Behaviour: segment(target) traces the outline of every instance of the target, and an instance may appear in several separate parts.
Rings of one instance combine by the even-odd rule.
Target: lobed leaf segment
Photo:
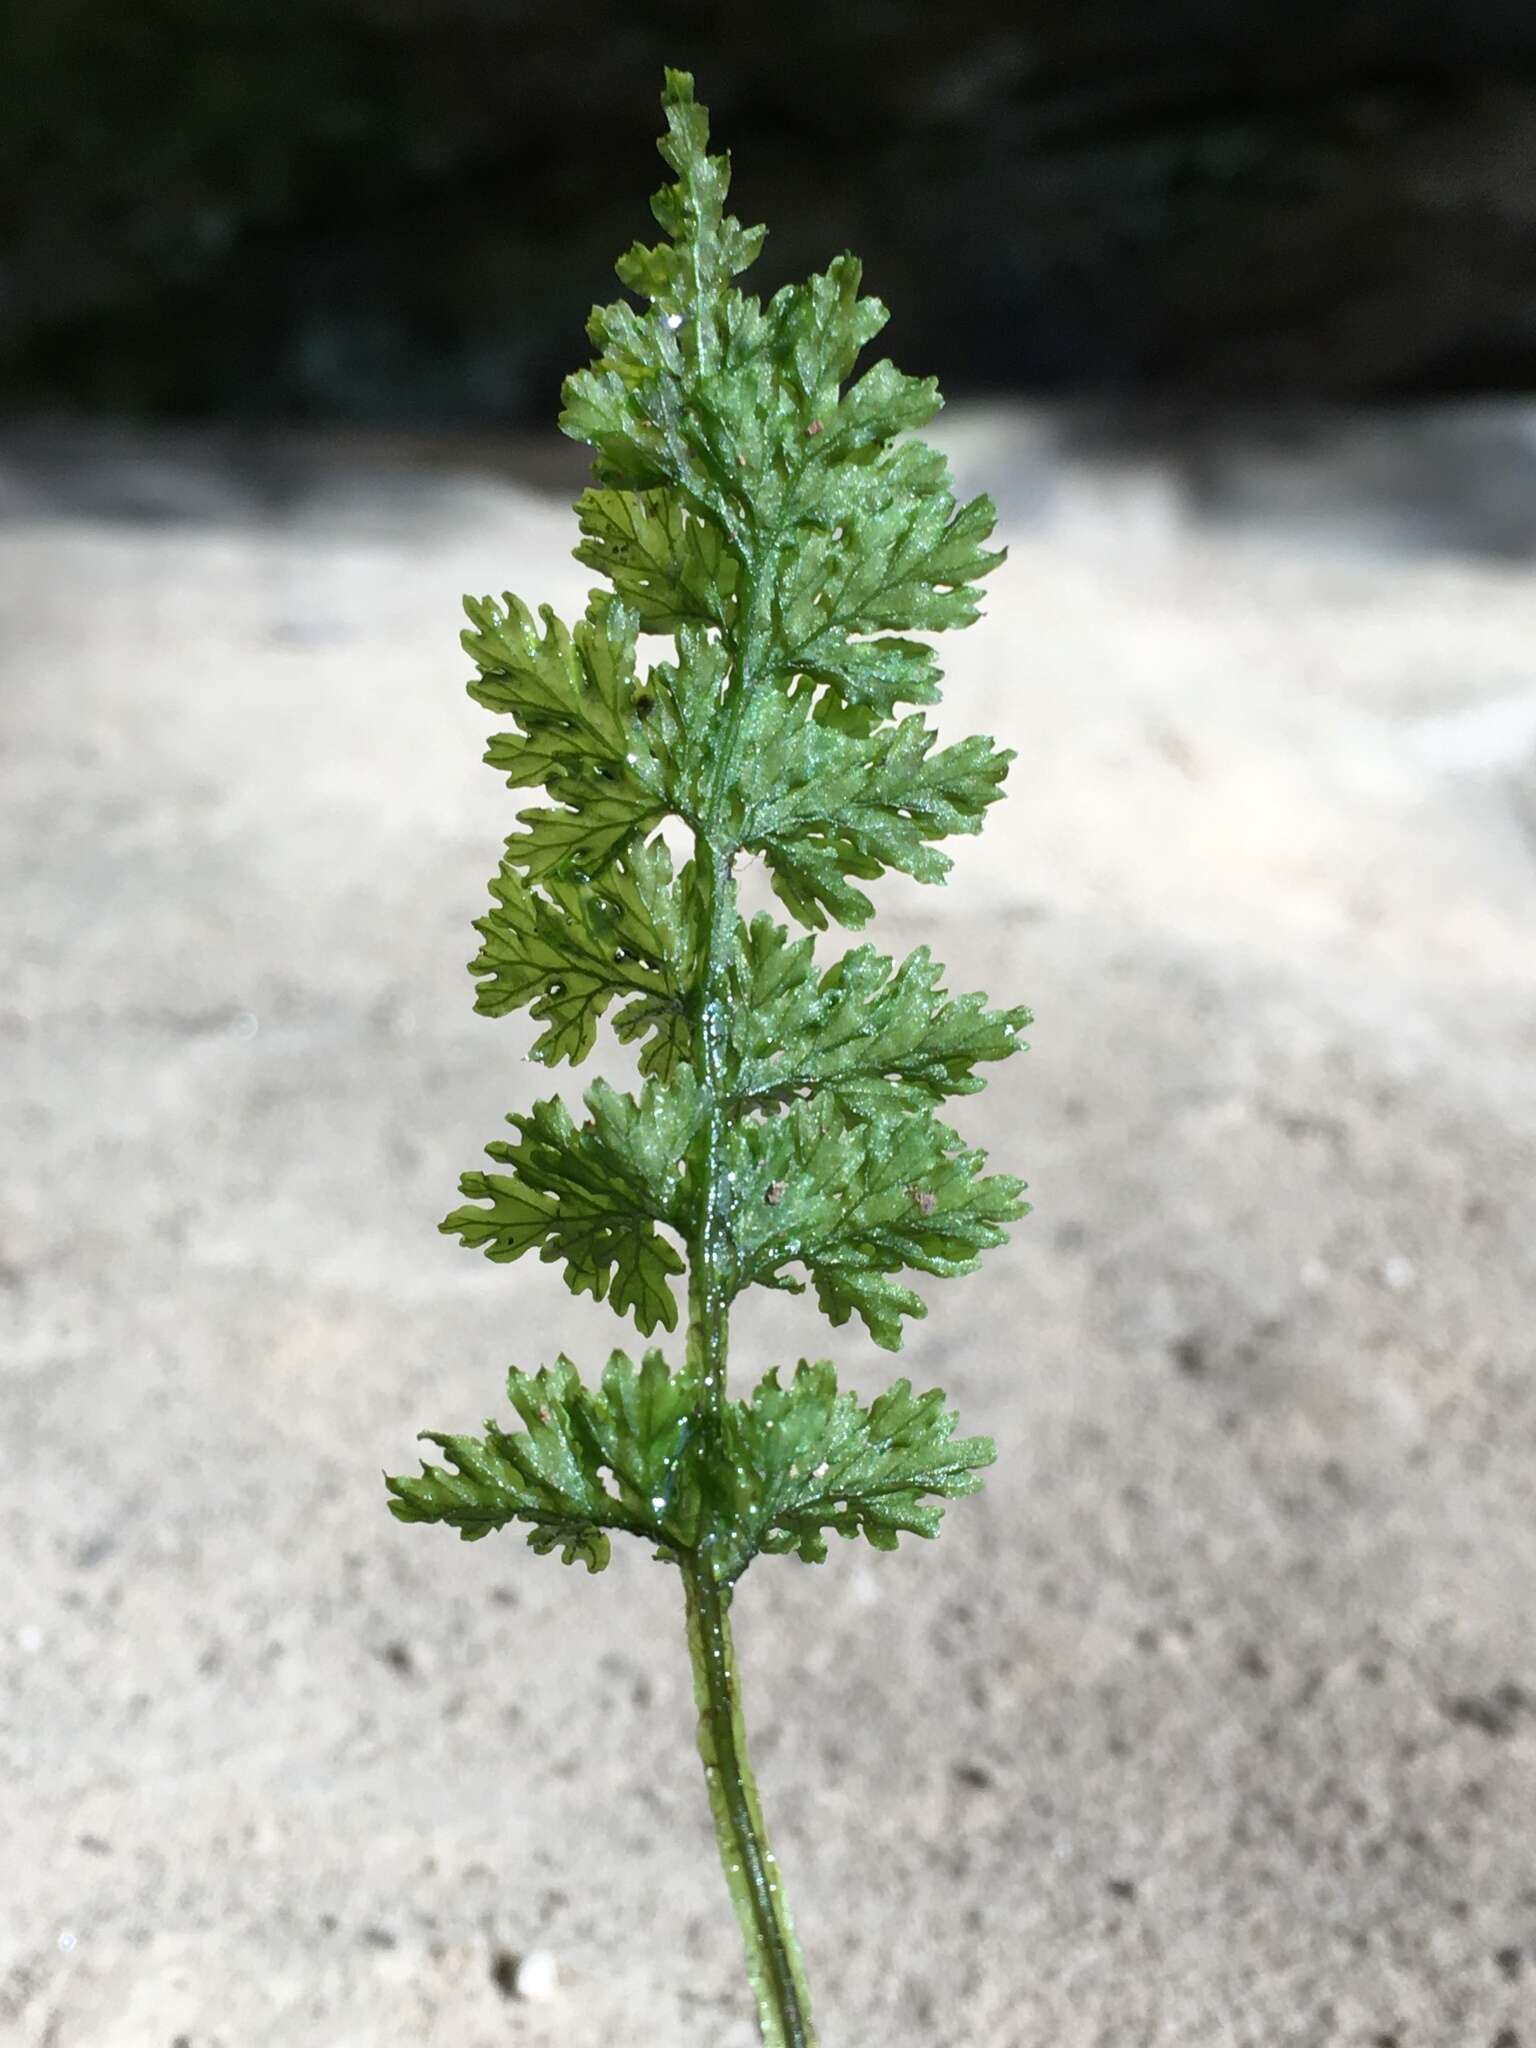
[[[624,1532],[651,1544],[664,1560],[705,1550],[718,1583],[729,1587],[757,1554],[793,1552],[809,1563],[826,1558],[828,1531],[893,1550],[900,1533],[936,1534],[945,1501],[975,1491],[995,1452],[987,1438],[956,1439],[939,1391],[916,1396],[902,1379],[867,1408],[838,1386],[832,1365],[801,1363],[787,1387],[771,1372],[748,1399],[726,1403],[716,1430],[697,1428],[700,1388],[693,1372],[671,1373],[658,1351],[647,1352],[639,1366],[616,1350],[597,1389],[585,1386],[567,1358],[534,1375],[511,1372],[507,1398],[524,1427],[508,1432],[491,1420],[481,1437],[433,1435],[450,1468],[425,1465],[420,1477],[390,1479],[391,1509],[401,1521],[444,1521],[471,1542],[514,1522],[526,1524],[530,1546],[599,1571],[609,1562],[611,1533]]]

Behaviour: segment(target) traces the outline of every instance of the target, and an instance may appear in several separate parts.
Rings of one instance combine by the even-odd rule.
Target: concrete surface
[[[936,1545],[762,1563],[738,1602],[756,1753],[830,2048],[1536,2048],[1536,1519],[1536,797],[1536,580],[1515,547],[1464,554],[1439,502],[1353,550],[1326,444],[1253,482],[1214,525],[1165,451],[1080,453],[1027,416],[955,421],[966,479],[996,487],[1015,543],[982,627],[952,641],[947,730],[986,726],[1019,750],[1011,797],[943,892],[887,889],[884,945],[932,940],[954,978],[1036,1006],[1033,1046],[962,1119],[1030,1180],[1037,1211],[979,1279],[940,1285],[899,1366],[778,1296],[738,1318],[741,1369],[828,1351],[868,1390],[899,1369],[945,1386],[1002,1460]],[[252,465],[129,451],[159,493],[152,521],[64,488],[37,454],[4,470],[0,1194],[5,1590],[0,1603],[0,2040],[57,2048],[745,2048],[752,2036],[694,1755],[677,1585],[637,1552],[592,1582],[501,1537],[475,1547],[388,1520],[378,1473],[408,1464],[417,1427],[476,1425],[510,1362],[601,1358],[619,1326],[544,1269],[498,1269],[434,1234],[459,1170],[538,1084],[523,1025],[476,1019],[462,964],[513,799],[476,761],[487,718],[461,694],[455,607],[465,587],[580,604],[562,504],[447,457],[412,473],[328,451],[291,490],[257,490]]]

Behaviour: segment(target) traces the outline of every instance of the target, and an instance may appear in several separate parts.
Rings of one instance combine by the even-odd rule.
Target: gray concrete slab
[[[936,1545],[760,1565],[738,1603],[760,1775],[809,1954],[826,2048],[1515,2048],[1536,2042],[1536,1666],[1529,1621],[1536,1552],[1536,874],[1529,772],[1536,582],[1517,548],[1347,546],[1344,524],[1264,516],[1265,478],[1214,524],[1163,456],[1088,457],[1036,419],[990,414],[954,424],[962,468],[1020,510],[985,624],[952,644],[946,730],[985,726],[1018,750],[1011,797],[943,890],[887,889],[877,935],[893,949],[929,939],[959,985],[1034,1004],[1033,1044],[960,1119],[1030,1180],[1037,1211],[978,1279],[938,1285],[899,1365],[778,1296],[739,1316],[740,1369],[827,1353],[869,1390],[898,1370],[947,1387],[1001,1462]],[[237,463],[205,465],[190,504],[155,470],[152,521],[122,518],[124,484],[49,501],[13,466],[1,549],[0,1268],[6,1589],[0,1608],[0,2037],[44,2048],[743,2047],[752,2038],[697,1777],[677,1586],[637,1553],[592,1582],[501,1538],[475,1547],[389,1521],[378,1476],[409,1461],[416,1427],[475,1426],[511,1362],[602,1358],[618,1327],[545,1270],[493,1268],[432,1229],[503,1112],[544,1086],[521,1025],[475,1018],[462,965],[513,800],[476,762],[486,717],[461,695],[455,611],[465,587],[580,604],[566,511],[503,476],[349,463],[331,454],[308,486],[254,495]],[[553,1998],[509,1997],[515,1956],[556,1958]]]

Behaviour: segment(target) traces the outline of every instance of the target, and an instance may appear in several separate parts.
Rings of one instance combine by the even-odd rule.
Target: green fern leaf
[[[516,1522],[526,1526],[531,1547],[598,1570],[608,1564],[611,1533],[637,1535],[666,1559],[698,1545],[703,1534],[712,1571],[722,1585],[733,1583],[756,1554],[793,1552],[809,1563],[825,1560],[828,1531],[893,1550],[900,1534],[936,1535],[944,1501],[973,1493],[996,1453],[988,1438],[957,1439],[941,1391],[915,1396],[903,1379],[865,1408],[851,1392],[839,1392],[833,1366],[801,1362],[787,1387],[770,1371],[748,1399],[726,1403],[715,1429],[701,1429],[697,1419],[698,1379],[690,1370],[672,1374],[658,1351],[647,1352],[639,1366],[615,1350],[596,1389],[585,1387],[568,1358],[536,1374],[509,1373],[508,1397],[522,1427],[510,1431],[488,1420],[483,1437],[426,1433],[448,1462],[386,1480],[392,1514],[402,1521],[445,1523],[470,1542]]]
[[[836,1327],[857,1312],[876,1343],[891,1351],[901,1347],[901,1317],[927,1314],[920,1296],[893,1277],[906,1267],[944,1278],[974,1271],[983,1251],[1006,1241],[1003,1224],[1025,1214],[1020,1182],[1008,1175],[981,1177],[985,1154],[969,1147],[925,1110],[855,1118],[829,1094],[795,1102],[782,1116],[738,1123],[730,1134],[730,1158],[737,1198],[732,1218],[737,1284],[796,1285],[784,1269],[798,1262],[808,1270],[822,1310]]]
[[[674,1245],[658,1233],[658,1224],[681,1230],[686,1224],[687,1185],[682,1163],[702,1111],[691,1071],[684,1066],[667,1083],[649,1082],[638,1101],[598,1081],[584,1097],[592,1119],[578,1129],[558,1097],[539,1101],[528,1114],[511,1113],[506,1120],[519,1132],[518,1142],[496,1141],[486,1147],[488,1157],[513,1169],[511,1173],[466,1172],[459,1186],[468,1203],[445,1218],[440,1228],[495,1261],[510,1262],[537,1248],[543,1261],[563,1260],[567,1285],[632,1315],[643,1334],[677,1324],[677,1306],[670,1282],[685,1266]]]
[[[991,1011],[980,994],[949,998],[941,984],[942,968],[920,947],[898,966],[869,946],[858,947],[818,974],[811,938],[796,939],[766,913],[740,929],[733,985],[732,1030],[738,1088],[748,1101],[787,1103],[798,1095],[826,1089],[851,1111],[869,1116],[936,1103],[949,1095],[973,1093],[985,1085],[975,1067],[1013,1054],[1031,1017],[1026,1007]]]
[[[857,928],[873,913],[872,901],[849,879],[872,880],[893,868],[924,882],[941,882],[953,863],[931,842],[947,835],[980,831],[987,806],[999,799],[1011,757],[979,734],[935,752],[935,733],[918,715],[863,735],[827,718],[809,715],[804,697],[789,700],[789,711],[778,732],[749,746],[743,766],[745,844],[763,854],[777,894],[800,923],[822,930],[830,917]]]
[[[1025,1208],[1021,1187],[937,1118],[939,1104],[983,1086],[981,1068],[1016,1051],[1028,1012],[949,993],[926,947],[898,962],[864,945],[829,963],[772,916],[741,920],[737,882],[744,855],[757,855],[789,916],[813,934],[872,915],[867,885],[891,871],[938,883],[952,865],[942,841],[979,830],[1012,758],[982,735],[942,746],[920,710],[940,694],[932,635],[972,624],[997,552],[989,499],[958,503],[945,457],[914,437],[940,409],[936,384],[864,355],[888,319],[847,254],[763,303],[735,286],[763,238],[726,211],[730,177],[687,73],[667,72],[662,150],[672,178],[652,203],[663,240],[633,246],[617,266],[627,297],[592,311],[593,362],[564,383],[561,428],[593,449],[594,485],[580,498],[578,560],[607,580],[572,630],[511,598],[468,600],[474,697],[509,721],[486,755],[514,789],[543,791],[509,839],[471,968],[482,1013],[531,1012],[538,1060],[585,1060],[603,1021],[639,1055],[639,1095],[592,1087],[581,1124],[553,1097],[518,1114],[441,1228],[500,1262],[534,1252],[646,1332],[675,1326],[686,1251],[690,1318],[684,1371],[614,1353],[598,1388],[584,1387],[569,1362],[507,1382],[517,1422],[474,1436],[434,1436],[444,1461],[387,1483],[397,1517],[455,1525],[467,1540],[518,1523],[533,1547],[600,1570],[615,1531],[640,1537],[681,1569],[711,1809],[771,2048],[814,2040],[796,1947],[750,1781],[730,1646],[730,1589],[759,1552],[823,1559],[831,1532],[892,1549],[903,1532],[932,1536],[947,1501],[975,1490],[992,1445],[956,1436],[941,1393],[915,1395],[905,1379],[865,1406],[820,1362],[733,1400],[725,1383],[730,1304],[750,1284],[814,1292],[835,1326],[857,1315],[878,1345],[899,1349],[905,1319],[926,1313],[913,1279],[969,1273]],[[676,874],[663,836],[676,824],[693,842]],[[669,635],[671,648],[642,664],[640,633]]]
[[[995,1448],[988,1438],[954,1439],[955,1416],[945,1411],[941,1390],[916,1396],[903,1378],[865,1408],[851,1392],[839,1392],[833,1365],[801,1362],[787,1387],[770,1371],[747,1401],[731,1402],[723,1420],[720,1455],[704,1481],[729,1533],[716,1555],[716,1568],[727,1581],[739,1575],[755,1554],[794,1552],[806,1563],[825,1560],[827,1531],[851,1538],[861,1535],[877,1549],[895,1550],[901,1532],[933,1538],[942,1520],[942,1503],[980,1490],[979,1470],[995,1461]]]
[[[664,815],[668,806],[647,751],[634,700],[642,693],[635,671],[636,615],[610,597],[594,594],[586,615],[570,633],[547,606],[541,609],[542,633],[521,601],[507,592],[499,606],[491,598],[465,600],[474,629],[461,637],[479,672],[468,688],[477,701],[514,719],[517,731],[492,737],[485,758],[515,788],[544,786],[559,808],[536,808],[518,814],[526,830],[507,841],[507,860],[533,879],[564,869],[593,874]]]
[[[510,1372],[507,1394],[524,1427],[510,1433],[487,1421],[485,1437],[427,1434],[454,1469],[423,1465],[420,1477],[387,1477],[391,1511],[403,1522],[443,1522],[474,1541],[515,1520],[529,1525],[528,1542],[541,1553],[559,1549],[566,1564],[582,1561],[595,1573],[609,1561],[609,1531],[630,1532],[668,1551],[696,1534],[697,1490],[684,1472],[697,1386],[687,1374],[671,1376],[659,1352],[647,1352],[638,1370],[624,1352],[612,1353],[599,1390],[586,1389],[568,1358],[534,1375]]]
[[[479,980],[475,1007],[484,1015],[500,1016],[525,1005],[544,1028],[530,1050],[539,1061],[580,1063],[591,1050],[599,1021],[614,1001],[624,1005],[613,1021],[620,1042],[642,1041],[641,1073],[667,1080],[688,1051],[689,1027],[686,1004],[696,949],[688,914],[695,887],[691,867],[675,880],[665,842],[635,842],[590,884],[549,876],[537,888],[507,860],[490,886],[495,907],[474,926],[484,942],[469,969]]]
[[[622,601],[633,610],[644,633],[674,633],[686,624],[722,628],[728,621],[740,567],[715,526],[659,490],[644,493],[590,489],[578,499],[575,507],[584,539],[574,551],[576,559],[610,580]]]

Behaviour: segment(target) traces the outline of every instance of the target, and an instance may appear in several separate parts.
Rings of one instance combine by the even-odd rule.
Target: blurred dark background
[[[751,6],[390,0],[10,0],[0,38],[0,388],[12,411],[167,419],[350,420],[417,426],[548,421],[560,375],[584,357],[580,325],[618,250],[646,229],[661,64],[691,67],[737,164],[737,210],[774,227],[759,278],[768,287],[852,245],[900,318],[892,349],[959,390],[1352,399],[1528,389],[1536,382],[1536,11],[1527,0],[1394,0],[1328,5],[1306,0],[1080,0],[1076,6],[909,0]]]

